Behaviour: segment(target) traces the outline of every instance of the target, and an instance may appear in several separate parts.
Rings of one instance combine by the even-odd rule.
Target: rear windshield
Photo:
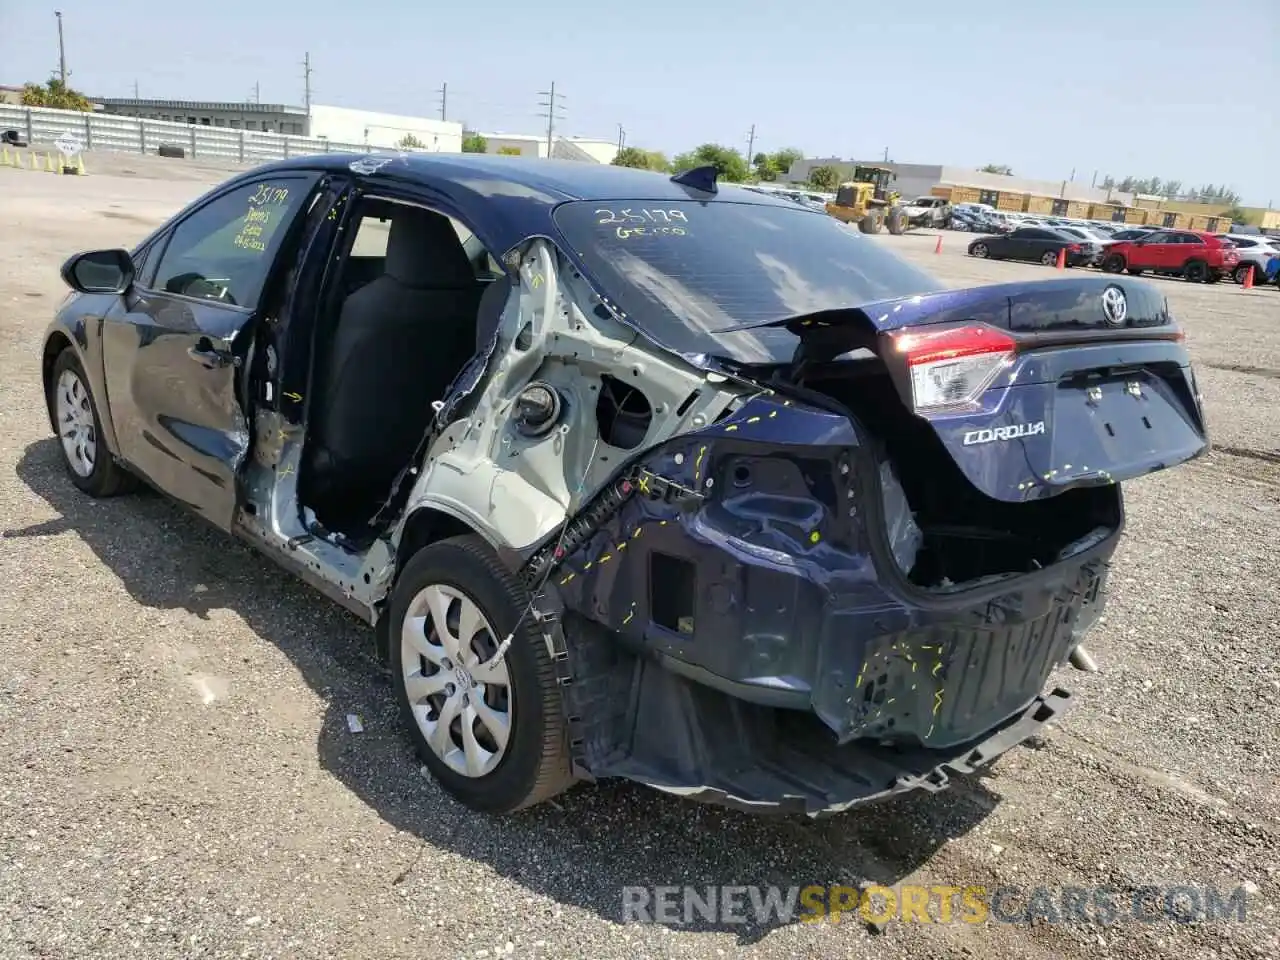
[[[719,200],[707,203],[692,201],[622,201],[574,201],[560,205],[553,216],[563,237],[608,298],[650,337],[678,353],[718,355],[749,363],[785,362],[791,360],[797,340],[783,329],[730,332],[732,328],[943,289],[944,285],[856,230],[827,215],[798,207]]]

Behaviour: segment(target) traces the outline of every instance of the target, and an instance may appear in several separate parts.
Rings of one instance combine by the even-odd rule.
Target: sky
[[[448,84],[447,117],[488,132],[537,133],[546,129],[540,93],[556,83],[559,133],[617,139],[621,124],[628,144],[673,154],[710,140],[746,151],[752,125],[756,152],[795,146],[809,156],[873,158],[964,166],[1007,163],[1016,175],[1051,180],[1133,176],[1230,185],[1248,205],[1280,204],[1280,0],[1003,0],[812,3],[790,5],[779,0],[647,0],[614,6],[594,0],[419,4],[406,0],[220,0],[184,8],[155,0],[54,0],[63,17],[70,84],[92,96],[133,96],[168,99],[243,100],[258,92],[262,103],[303,103],[303,54],[311,57],[313,102],[418,116],[439,117],[439,87]],[[59,61],[54,7],[35,0],[0,0],[0,84],[46,80]]]

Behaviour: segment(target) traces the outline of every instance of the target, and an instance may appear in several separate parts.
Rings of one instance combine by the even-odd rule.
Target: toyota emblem
[[[1113,326],[1121,326],[1125,323],[1127,316],[1127,299],[1121,287],[1111,285],[1104,290],[1101,297],[1101,301],[1104,317],[1107,323]]]

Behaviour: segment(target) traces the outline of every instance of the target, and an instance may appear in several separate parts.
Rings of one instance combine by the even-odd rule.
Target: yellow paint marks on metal
[[[809,541],[815,544],[819,542],[821,538],[821,534],[817,531],[813,531],[809,536]]]
[[[891,705],[896,702],[896,698],[890,698],[886,701],[885,705],[886,707]]]
[[[789,400],[783,400],[783,405],[784,407],[788,407],[792,405],[791,401]]]
[[[598,562],[601,566],[606,563],[612,558],[612,554],[606,554],[599,559]]]
[[[559,582],[559,585],[563,586],[569,583],[576,576],[572,572]]]
[[[616,546],[615,550],[619,552],[625,550],[629,544],[625,541]]]
[[[733,432],[737,431],[738,427],[735,423],[724,427],[725,432]]]
[[[282,442],[286,440],[288,435],[286,429],[280,428],[277,433],[277,437],[278,441]]]
[[[776,418],[779,412],[775,409],[770,412],[769,415],[770,418]]]
[[[531,287],[536,290],[541,286],[544,281],[543,276],[539,273],[535,273],[531,280]]]
[[[640,537],[642,532],[643,527],[637,527],[633,533],[631,539],[635,539]]]
[[[583,567],[584,574],[588,570],[593,566],[593,562],[589,561]]]
[[[649,490],[649,486],[648,481],[650,477],[646,474],[642,473],[638,480],[638,487],[640,492],[648,494]]]
[[[668,524],[670,522],[667,520],[662,520],[660,521],[659,522],[659,526],[664,526]]]
[[[934,666],[931,672],[931,676],[937,676],[943,665],[940,659]]]
[[[293,466],[289,464],[286,468],[279,472],[279,477],[283,478],[284,477],[288,476],[294,472]]]
[[[627,615],[622,622],[623,625],[625,625],[631,621],[634,616],[636,603],[633,601]]]
[[[695,483],[700,477],[701,464],[707,448],[703,445],[699,450],[695,463]]]
[[[299,402],[303,399],[301,394],[294,392],[286,392],[282,395],[287,399],[288,399],[294,402]]]
[[[759,416],[754,416],[747,419],[746,424],[752,424],[760,422],[762,418]]]
[[[940,689],[935,692],[933,710],[933,715],[936,716],[940,710],[943,698],[943,690]]]

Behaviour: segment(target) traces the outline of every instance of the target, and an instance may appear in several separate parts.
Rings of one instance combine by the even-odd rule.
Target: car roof
[[[693,200],[706,203],[729,202],[805,210],[790,200],[723,182],[716,196],[694,191],[672,181],[669,175],[639,169],[581,161],[527,158],[484,154],[411,153],[390,151],[379,153],[331,153],[293,158],[260,166],[226,182],[290,171],[314,170],[351,175],[366,190],[381,184],[413,188],[437,196],[463,216],[489,249],[499,254],[530,237],[555,233],[552,212],[561,203],[571,200],[669,202]]]

